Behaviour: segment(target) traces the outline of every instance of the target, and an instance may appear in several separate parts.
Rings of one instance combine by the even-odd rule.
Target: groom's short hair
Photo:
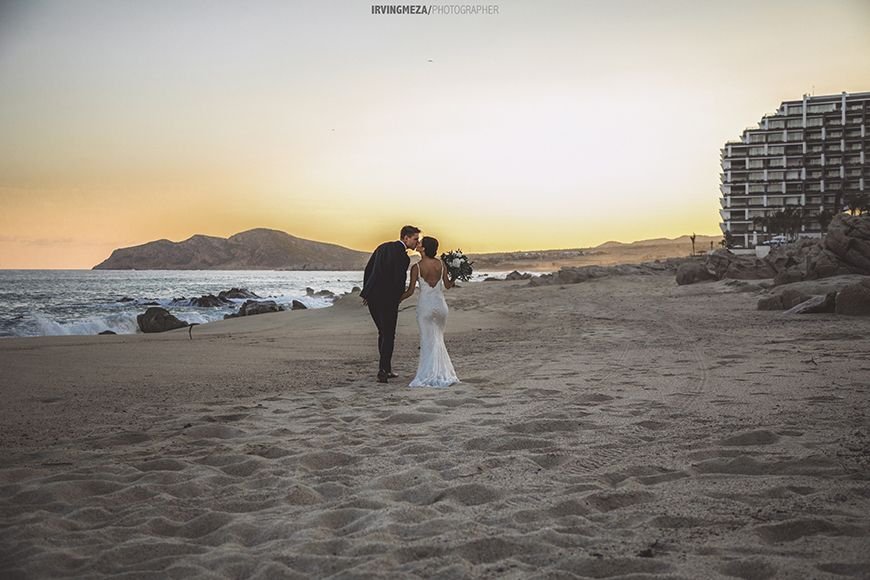
[[[421,232],[420,228],[410,225],[405,225],[401,230],[400,235],[400,239],[412,236]]]

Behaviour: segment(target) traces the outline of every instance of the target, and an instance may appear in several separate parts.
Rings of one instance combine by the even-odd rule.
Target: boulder
[[[836,298],[835,311],[837,314],[866,316],[870,315],[870,283],[865,282],[848,285],[837,293]]]
[[[271,300],[258,301],[252,300],[246,300],[241,306],[237,313],[229,314],[224,316],[224,319],[261,314],[266,313],[284,311],[284,308],[278,305],[275,301]]]
[[[708,255],[706,261],[706,269],[718,279],[728,278],[735,279],[754,279],[773,278],[777,273],[771,264],[762,259],[752,256],[739,256],[721,247]]]
[[[299,301],[294,299],[291,304],[291,310],[300,310],[307,309],[306,305]]]
[[[780,297],[783,307],[783,309],[788,310],[808,300],[811,297],[793,289],[785,289],[780,293]]]
[[[533,276],[528,273],[521,273],[515,270],[507,275],[505,279],[510,281],[519,280],[525,280],[529,279]]]
[[[154,333],[167,331],[188,326],[189,324],[179,319],[162,307],[149,307],[144,313],[137,316],[137,323],[140,329],[144,333]]]
[[[680,265],[676,274],[676,281],[678,285],[686,285],[704,281],[716,280],[716,276],[709,272],[703,264],[695,262],[691,262]]]
[[[134,299],[126,296],[124,296],[117,301],[120,302],[130,302],[134,301]]]
[[[239,313],[240,316],[247,316],[265,313],[282,311],[284,309],[273,300],[256,301],[254,300],[247,300],[240,308]]]
[[[785,314],[802,314],[825,313],[833,313],[835,309],[836,293],[833,292],[826,295],[821,295],[813,296],[797,305],[786,311]]]
[[[853,216],[844,213],[835,215],[823,239],[800,239],[788,244],[774,248],[763,258],[736,255],[726,249],[718,249],[708,254],[705,265],[708,272],[713,273],[717,278],[754,279],[773,278],[775,286],[797,282],[851,274],[870,274],[870,214]]]
[[[231,301],[210,294],[208,295],[204,295],[198,298],[193,298],[189,301],[191,306],[202,307],[222,307]]]
[[[828,250],[857,273],[870,274],[870,214],[866,213],[861,215],[854,216],[844,213],[835,216],[829,225],[823,244],[824,248]]]
[[[231,289],[226,291],[222,291],[218,293],[218,298],[227,300],[232,299],[245,299],[260,298],[259,296],[252,292],[246,289],[236,288]]]
[[[783,310],[783,305],[781,296],[777,295],[771,295],[760,298],[757,304],[757,310]]]
[[[795,266],[779,272],[774,276],[774,285],[783,285],[801,281],[805,279],[805,273],[801,271],[798,267]]]
[[[314,293],[314,296],[319,297],[334,298],[335,294],[331,291],[327,289],[324,289]]]
[[[361,292],[361,288],[358,286],[354,286],[351,291],[352,295],[353,294]]]
[[[113,331],[109,330],[105,330],[100,332],[99,331],[98,335],[116,335],[117,333]]]

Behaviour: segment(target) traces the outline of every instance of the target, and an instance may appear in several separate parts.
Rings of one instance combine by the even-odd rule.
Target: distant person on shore
[[[407,250],[416,250],[419,244],[421,230],[414,226],[406,225],[401,230],[399,240],[381,243],[372,254],[365,268],[363,287],[360,293],[363,303],[367,306],[378,331],[379,368],[377,375],[378,382],[387,383],[389,378],[395,378],[399,375],[393,373],[391,363],[394,347],[399,305],[404,292],[407,273],[411,260]]]

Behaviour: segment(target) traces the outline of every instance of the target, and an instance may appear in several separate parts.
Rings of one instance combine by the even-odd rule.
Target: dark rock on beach
[[[594,265],[575,267],[564,267],[560,270],[551,274],[545,274],[533,277],[529,281],[529,286],[539,286],[557,284],[577,284],[593,279],[611,276],[636,275],[650,275],[668,273],[675,273],[681,264],[685,263],[685,259],[675,258],[637,264],[623,264],[606,266]]]
[[[224,319],[231,318],[283,311],[283,307],[278,305],[275,301],[271,300],[258,301],[252,300],[247,300],[240,308],[237,313],[229,314],[224,316]]]
[[[852,284],[844,288],[837,294],[836,299],[835,312],[838,314],[864,316],[870,316],[870,279],[861,283]]]
[[[829,226],[827,234],[824,239],[824,246],[842,262],[860,273],[870,274],[870,214],[865,213],[858,216],[843,214],[836,216]]]
[[[755,279],[772,278],[776,275],[776,271],[771,264],[762,259],[751,256],[739,256],[726,249],[717,249],[707,256],[705,268],[718,279],[730,278],[735,279]]]
[[[843,213],[835,216],[828,228],[827,234],[821,239],[802,239],[770,250],[769,254],[763,258],[735,254],[726,249],[718,249],[709,254],[704,265],[705,269],[717,279],[773,279],[775,285],[783,285],[803,281],[853,274],[870,275],[870,213],[854,216]],[[684,272],[681,279],[678,271],[678,283],[690,283]]]
[[[678,285],[692,284],[698,282],[716,280],[716,276],[707,270],[704,264],[696,262],[683,264],[677,269],[676,280]]]
[[[141,331],[145,333],[150,333],[163,332],[188,326],[187,323],[179,319],[162,307],[149,307],[144,313],[137,316],[137,323]]]
[[[855,275],[846,275],[817,280],[802,281],[772,288],[769,293],[758,299],[757,310],[785,310],[787,314],[836,313],[841,314],[870,314],[870,277]]]
[[[835,310],[835,304],[837,293],[833,292],[823,296],[813,296],[793,307],[785,312],[787,314],[804,314],[827,313],[833,313]]]
[[[199,307],[222,307],[230,303],[230,300],[209,294],[210,295],[204,295],[198,298],[192,298],[189,305]]]
[[[228,301],[231,299],[246,299],[261,298],[256,294],[246,289],[238,288],[233,288],[229,290],[219,292],[218,298]]]
[[[306,305],[299,301],[294,299],[291,304],[291,310],[300,310],[307,309]]]

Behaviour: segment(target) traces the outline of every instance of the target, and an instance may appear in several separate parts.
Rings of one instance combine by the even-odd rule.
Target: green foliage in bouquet
[[[451,280],[456,280],[469,281],[473,273],[472,262],[471,263],[465,254],[459,249],[444,253],[440,256],[448,269],[448,275]]]

